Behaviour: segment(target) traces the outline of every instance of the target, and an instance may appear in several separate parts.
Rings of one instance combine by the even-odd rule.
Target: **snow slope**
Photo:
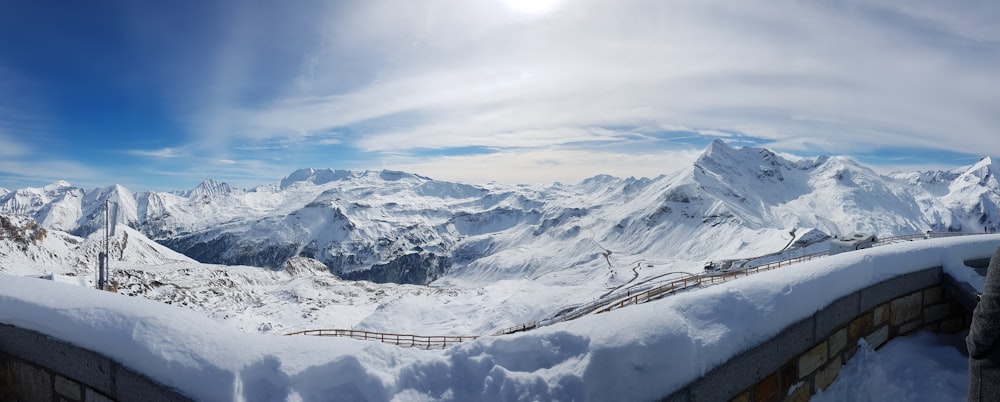
[[[894,276],[936,265],[961,266],[964,259],[991,255],[1000,242],[998,235],[907,242],[800,263],[793,269],[779,269],[648,303],[504,337],[486,337],[445,350],[423,351],[343,338],[283,337],[243,333],[194,312],[155,302],[32,278],[4,277],[0,284],[0,321],[38,331],[104,354],[144,374],[200,400],[326,400],[332,397],[363,400],[646,400],[664,397],[732,356],[757,344],[846,294]]]
[[[53,277],[57,280],[87,286],[94,286],[98,264],[98,254],[104,250],[103,231],[84,237],[75,236],[56,229],[47,229],[33,219],[20,215],[0,213],[0,272],[17,275]],[[197,264],[194,260],[150,240],[140,233],[128,227],[119,226],[111,243],[111,267],[116,270],[129,266],[148,266],[169,263]]]

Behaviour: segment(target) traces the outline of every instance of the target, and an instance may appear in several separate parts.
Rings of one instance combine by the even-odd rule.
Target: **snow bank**
[[[0,322],[38,331],[103,354],[199,400],[327,400],[331,398],[370,400],[649,400],[666,396],[738,353],[755,346],[840,297],[892,277],[938,265],[961,266],[963,259],[990,256],[1000,242],[1000,236],[993,235],[911,242],[838,255],[752,276],[709,288],[668,297],[663,300],[504,337],[487,337],[442,351],[423,351],[349,339],[274,336],[243,333],[190,311],[149,301],[31,278],[5,277],[0,282]]]

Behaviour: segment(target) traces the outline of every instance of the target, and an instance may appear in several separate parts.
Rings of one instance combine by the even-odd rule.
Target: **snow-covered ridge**
[[[696,265],[712,260],[768,254],[785,246],[792,228],[803,234],[815,230],[832,236],[864,231],[881,237],[936,231],[981,232],[1000,228],[1000,189],[993,160],[988,157],[971,166],[947,172],[929,172],[883,176],[849,158],[838,156],[790,159],[761,148],[735,148],[715,140],[690,168],[651,179],[598,176],[573,185],[528,186],[478,185],[444,182],[405,172],[298,169],[277,183],[242,190],[210,179],[189,191],[131,193],[120,185],[85,191],[63,182],[41,188],[20,189],[0,196],[0,210],[35,217],[43,226],[83,236],[94,231],[104,199],[119,203],[119,221],[178,251],[203,262],[279,268],[292,257],[306,257],[322,262],[335,274],[354,279],[423,283],[438,280],[489,283],[504,279],[550,278],[567,267],[581,267],[580,281],[603,281],[608,265],[602,255],[610,250],[616,258],[653,261],[684,260]]]

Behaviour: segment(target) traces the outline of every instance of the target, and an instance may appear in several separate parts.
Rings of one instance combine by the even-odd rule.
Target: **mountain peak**
[[[706,148],[702,154],[699,159],[717,156],[721,154],[728,154],[734,152],[735,148],[732,147],[723,141],[719,139],[714,139]]]
[[[295,171],[280,181],[280,188],[285,189],[297,183],[308,183],[318,185],[349,178],[352,172],[345,170],[319,169],[309,168],[304,168]]]
[[[1000,180],[1000,166],[994,162],[992,157],[986,156],[971,166],[959,175],[959,179],[965,181],[977,181],[981,184],[986,184],[992,177],[994,182]],[[965,180],[961,178],[965,176]]]
[[[740,167],[757,169],[769,166],[778,166],[790,163],[766,148],[744,147],[737,149],[732,147],[721,140],[717,139],[710,144],[696,161],[694,166],[710,170],[720,169],[725,170],[739,169]]]
[[[387,170],[383,170],[379,172],[379,178],[385,181],[397,181],[405,179],[414,179],[422,181],[429,181],[433,180],[427,177],[415,174],[402,171]]]
[[[227,183],[221,182],[211,179],[206,179],[190,192],[189,197],[200,196],[202,195],[207,196],[225,195],[233,193],[235,189]]]
[[[51,184],[43,187],[43,190],[47,192],[56,191],[72,187],[70,183],[64,180],[59,180]]]
[[[985,167],[995,173],[1000,172],[1000,166],[994,161],[992,157],[988,156],[985,156],[976,163],[973,167]]]

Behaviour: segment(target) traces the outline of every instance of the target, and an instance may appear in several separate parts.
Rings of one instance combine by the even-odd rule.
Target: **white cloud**
[[[581,150],[538,150],[503,152],[481,155],[454,156],[416,159],[403,157],[389,158],[383,161],[383,165],[389,169],[416,172],[436,179],[472,183],[482,183],[493,181],[510,184],[548,184],[553,182],[574,183],[599,174],[608,174],[621,177],[653,177],[674,172],[691,165],[700,154],[702,150],[676,151],[666,151],[654,153],[628,153]]]
[[[0,159],[0,174],[8,177],[11,187],[26,185],[37,186],[55,182],[59,180],[66,180],[75,185],[85,187],[111,184],[109,183],[97,183],[101,179],[108,176],[88,166],[75,162],[35,159],[28,161],[22,160]]]
[[[387,152],[472,146],[508,150],[508,158],[469,157],[515,171],[510,155],[533,155],[569,144],[592,143],[589,153],[602,154],[603,143],[623,140],[621,132],[600,127],[693,127],[696,133],[717,138],[737,131],[772,142],[767,145],[792,151],[852,153],[882,147],[929,147],[958,152],[1000,154],[1000,141],[983,141],[995,137],[1000,118],[994,109],[1000,100],[1000,82],[994,78],[1000,55],[995,27],[996,7],[990,6],[982,13],[958,3],[847,3],[750,1],[564,0],[548,12],[524,18],[498,2],[359,2],[332,7],[317,45],[301,57],[300,75],[286,81],[287,90],[271,101],[244,103],[219,95],[203,117],[203,133],[213,147],[232,139],[288,138],[332,145],[323,133],[347,127],[354,133],[331,141],[366,151]],[[257,77],[230,73],[247,58],[245,43],[226,54],[224,92],[233,92]]]

